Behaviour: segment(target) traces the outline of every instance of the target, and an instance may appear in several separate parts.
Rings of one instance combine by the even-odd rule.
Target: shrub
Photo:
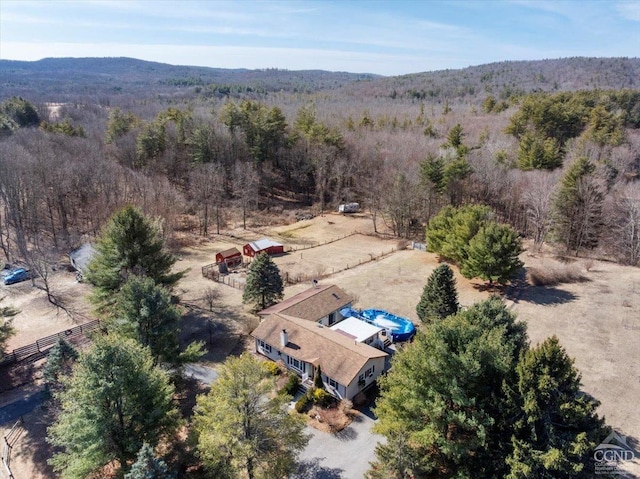
[[[343,399],[340,401],[339,408],[340,410],[345,413],[345,414],[350,412],[353,408],[353,402],[347,399]]]
[[[300,413],[304,413],[309,410],[312,405],[312,400],[308,395],[304,395],[296,402],[295,407],[296,412]]]
[[[271,361],[267,361],[266,363],[265,361],[265,367],[268,372],[273,376],[276,376],[282,373],[277,363]]]
[[[411,242],[405,239],[402,239],[398,241],[396,246],[399,251],[409,248],[409,247],[411,244]]]
[[[283,391],[290,396],[294,396],[298,390],[301,383],[300,378],[294,373],[290,373],[287,381],[284,387],[283,386]]]
[[[322,407],[327,407],[332,403],[334,399],[332,395],[323,389],[316,388],[313,393],[313,399],[314,403]]]

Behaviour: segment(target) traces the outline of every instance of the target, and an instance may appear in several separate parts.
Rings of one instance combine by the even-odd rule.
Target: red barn
[[[255,257],[259,253],[263,252],[270,255],[280,254],[284,254],[284,245],[278,243],[266,238],[264,238],[257,241],[248,243],[244,245],[243,250],[244,255],[250,257]]]
[[[217,264],[225,263],[228,268],[233,268],[239,266],[242,262],[242,254],[238,249],[234,247],[217,253],[215,258]]]

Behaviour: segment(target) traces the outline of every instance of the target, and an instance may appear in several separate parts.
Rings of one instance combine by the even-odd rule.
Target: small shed
[[[238,249],[234,247],[217,253],[215,257],[216,263],[219,265],[223,263],[229,268],[234,268],[240,266],[242,263],[242,254]]]
[[[243,255],[250,257],[254,257],[260,253],[265,253],[269,255],[284,254],[284,245],[271,240],[267,238],[264,238],[259,240],[245,244],[243,248]]]
[[[88,264],[94,256],[96,252],[93,246],[89,243],[85,243],[80,247],[70,253],[69,254],[70,261],[74,269],[81,275],[85,272]]]

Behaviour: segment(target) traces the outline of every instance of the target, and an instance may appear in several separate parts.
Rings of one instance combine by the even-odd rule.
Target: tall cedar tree
[[[424,324],[428,324],[434,321],[443,319],[458,312],[459,307],[458,298],[456,287],[456,282],[451,269],[447,264],[442,264],[435,269],[430,276],[425,286],[419,303],[416,308],[417,314],[419,318]]]
[[[521,269],[523,265],[518,256],[523,250],[521,240],[516,232],[511,226],[491,221],[481,228],[475,236],[471,239],[467,248],[467,258],[461,266],[461,272],[464,277],[469,278],[478,277],[487,281],[491,284],[495,281],[501,284],[508,282]]]
[[[602,208],[604,197],[594,180],[595,165],[586,158],[580,158],[569,167],[562,179],[558,190],[555,195],[554,202],[554,223],[553,230],[556,237],[566,248],[567,252],[574,251],[576,256],[581,248],[592,248],[597,246],[599,231],[602,224]]]
[[[95,286],[93,298],[96,303],[103,305],[111,301],[113,293],[117,292],[131,275],[146,276],[152,279],[158,284],[171,288],[184,274],[184,272],[170,273],[177,259],[165,250],[165,246],[158,227],[137,209],[128,205],[114,214],[104,229],[102,234],[96,244],[96,255],[88,265],[86,279]]]
[[[593,454],[594,449],[611,431],[595,413],[600,403],[596,400],[580,391],[580,376],[572,361],[555,336],[523,354],[517,366],[517,382],[514,396],[520,413],[515,423],[515,433],[513,439],[513,450],[507,460],[510,471],[506,478],[511,479],[523,479],[533,477],[551,477],[559,479],[570,479],[591,478],[595,469]]]
[[[193,343],[181,354],[179,337],[181,314],[177,307],[172,304],[169,292],[163,287],[155,284],[152,278],[132,276],[122,287],[115,297],[115,305],[107,322],[109,331],[128,338],[134,339],[144,346],[148,347],[155,363],[161,362],[174,365],[195,360],[202,355],[200,343]]]
[[[526,346],[526,326],[515,322],[515,317],[496,296],[485,301],[434,324],[419,334],[413,344],[394,355],[392,369],[380,380],[381,392],[375,411],[379,419],[373,430],[387,438],[387,442],[376,447],[377,462],[373,466],[373,476],[402,478],[431,476],[465,478],[498,477],[505,472],[506,444],[510,444],[509,421],[504,415],[507,400],[502,392],[503,382],[512,380],[517,359]]]
[[[272,395],[275,388],[274,378],[261,363],[248,354],[235,358],[230,356],[221,369],[219,377],[208,394],[198,397],[194,420],[194,425],[198,441],[198,451],[205,465],[211,473],[210,477],[223,478],[239,477],[243,473],[250,479],[261,477],[278,479],[286,477],[294,470],[297,453],[306,446],[308,439],[304,434],[304,421],[288,412],[287,407],[290,396],[282,394]]]
[[[322,378],[322,374],[321,367],[319,364],[318,366],[315,370],[314,378],[314,387],[318,389],[324,389],[324,384]]]
[[[156,456],[153,449],[148,443],[144,443],[137,456],[136,462],[132,465],[130,470],[124,477],[124,479],[173,479],[177,476],[169,471],[165,462]]]
[[[276,303],[283,298],[283,282],[278,268],[270,256],[264,253],[259,253],[249,266],[243,297],[243,303],[254,303],[256,312]]]
[[[48,442],[59,450],[50,461],[56,471],[65,479],[82,479],[114,460],[118,462],[122,471],[126,470],[129,462],[134,460],[142,445],[146,442],[154,446],[166,435],[175,431],[178,424],[178,414],[173,402],[173,388],[166,373],[154,367],[152,358],[148,350],[134,341],[115,336],[99,338],[89,351],[81,355],[70,378],[63,380],[64,390],[54,396],[62,406],[56,422],[48,429]]]

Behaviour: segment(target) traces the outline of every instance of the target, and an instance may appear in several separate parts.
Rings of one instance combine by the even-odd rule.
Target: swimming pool
[[[351,308],[347,308],[340,313],[346,317],[352,316],[384,329],[388,331],[392,338],[393,342],[401,342],[406,341],[412,338],[416,331],[414,324],[409,320],[405,318],[397,316],[384,310],[376,309],[367,309],[360,311],[355,310]]]

